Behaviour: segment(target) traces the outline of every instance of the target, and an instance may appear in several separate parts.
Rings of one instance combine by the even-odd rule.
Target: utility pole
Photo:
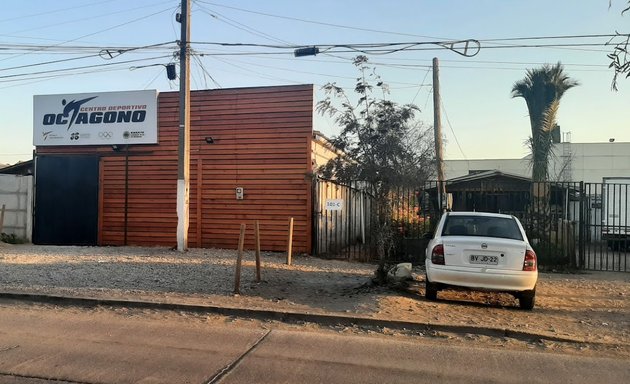
[[[178,150],[178,169],[177,192],[177,214],[178,218],[177,231],[177,250],[182,252],[188,249],[189,206],[190,170],[190,63],[189,59],[190,45],[190,12],[191,0],[181,0],[181,12],[179,20],[181,24],[180,53],[179,125],[178,137],[179,141]]]
[[[440,192],[440,197],[441,209],[443,209],[447,206],[446,201],[446,191],[444,179],[443,158],[443,148],[441,123],[440,100],[439,71],[439,62],[437,57],[433,57],[433,95],[434,117],[434,137],[436,157],[438,188]]]

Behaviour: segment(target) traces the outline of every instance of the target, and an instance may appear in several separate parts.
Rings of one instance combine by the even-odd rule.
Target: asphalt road
[[[12,301],[0,301],[0,383],[25,384],[70,383],[380,383],[604,383],[625,382],[630,375],[630,366],[627,361],[536,352],[454,346],[446,341],[439,343],[393,337],[348,335],[314,330],[296,331],[268,328],[263,324],[216,317],[209,319],[197,316],[149,311],[103,308],[86,309],[77,307],[63,308],[47,305],[24,304]]]

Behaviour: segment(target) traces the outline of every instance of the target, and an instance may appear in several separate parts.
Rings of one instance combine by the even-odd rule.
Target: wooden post
[[[293,227],[294,219],[292,216],[289,220],[288,242],[287,247],[287,265],[291,265],[292,259],[292,247]]]
[[[246,226],[245,224],[241,224],[240,229],[240,234],[238,246],[238,254],[236,263],[235,276],[235,281],[234,294],[240,294],[240,289],[241,267],[243,252],[244,242]]]
[[[260,282],[261,280],[261,270],[260,249],[260,235],[259,222],[257,219],[255,222],[255,249],[256,271],[256,282]]]
[[[0,212],[0,233],[3,233],[3,228],[5,212],[5,204],[3,204],[1,209]]]

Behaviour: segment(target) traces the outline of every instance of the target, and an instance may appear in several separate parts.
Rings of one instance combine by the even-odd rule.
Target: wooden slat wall
[[[254,245],[253,220],[261,220],[261,245],[264,250],[282,251],[286,249],[288,218],[294,217],[294,251],[311,252],[311,162],[313,114],[313,85],[233,89],[191,92],[191,174],[189,246],[236,248],[241,222],[249,225],[246,246],[251,249]],[[128,159],[128,181],[127,240],[129,245],[176,245],[176,204],[178,127],[179,121],[178,92],[159,93],[159,145],[138,145],[130,147]],[[103,245],[123,245],[125,230],[125,152],[113,152],[109,146],[87,147],[37,147],[38,155],[98,153],[101,157],[101,189],[99,241]],[[236,200],[235,187],[244,187],[245,200]],[[207,144],[204,139],[210,135],[215,144]]]

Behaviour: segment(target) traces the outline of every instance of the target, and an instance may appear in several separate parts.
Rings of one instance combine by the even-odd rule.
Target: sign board
[[[325,205],[326,210],[334,211],[338,211],[343,209],[343,200],[341,199],[327,199]]]
[[[135,91],[48,95],[35,95],[33,102],[33,142],[34,146],[83,145],[144,144],[153,144],[158,142],[157,121],[157,90],[152,90]]]

